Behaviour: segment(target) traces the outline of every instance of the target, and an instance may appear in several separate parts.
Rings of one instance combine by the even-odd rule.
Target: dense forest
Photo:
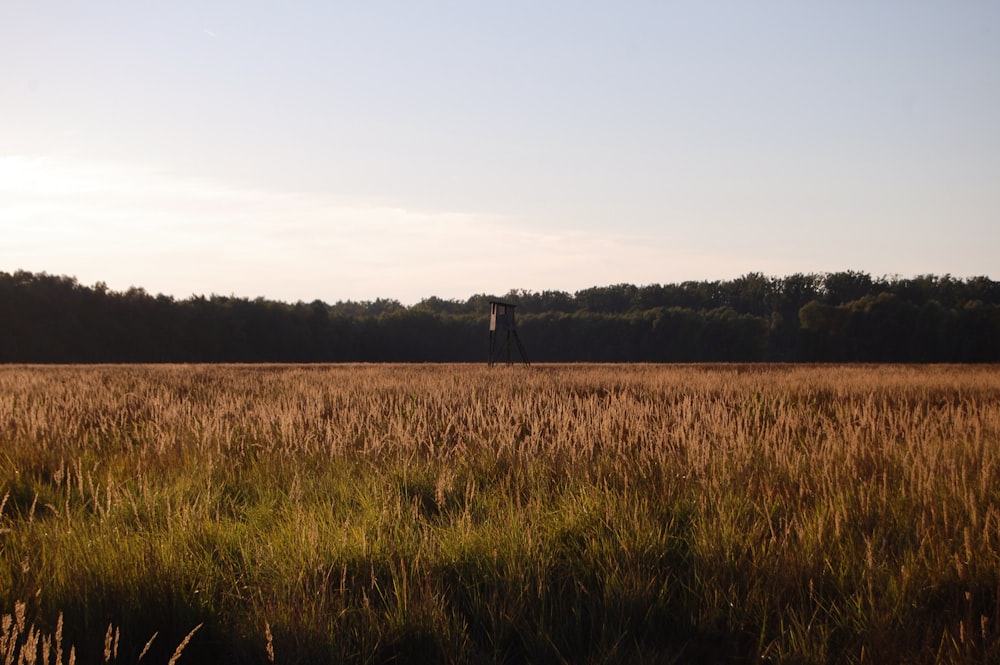
[[[488,356],[489,301],[499,299],[517,304],[519,335],[532,362],[699,362],[703,361],[1000,362],[1000,283],[983,276],[960,280],[949,276],[881,277],[854,271],[772,277],[753,272],[733,280],[638,286],[627,284],[588,288],[574,293],[515,291],[495,295],[479,294],[462,301],[431,297],[408,307],[394,300],[293,303],[212,295],[178,299],[133,288],[119,293],[100,283],[89,288],[70,277],[20,271],[0,274],[0,362],[74,363],[79,362],[485,362]]]

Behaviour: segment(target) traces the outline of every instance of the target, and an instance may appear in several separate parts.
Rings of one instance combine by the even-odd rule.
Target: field
[[[502,368],[461,365],[327,366],[0,366],[0,660],[11,662],[548,663],[967,663],[1000,662],[1000,374],[996,366],[566,365]]]

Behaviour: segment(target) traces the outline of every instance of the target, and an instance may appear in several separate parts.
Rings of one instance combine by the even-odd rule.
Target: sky
[[[180,298],[212,294],[297,301],[458,299],[519,289],[569,291],[620,283],[641,285],[729,279],[754,271],[773,276],[858,269],[876,276],[1000,276],[1000,3],[988,0],[799,2],[787,0],[605,2],[546,0],[490,2],[366,1],[0,0],[0,271],[48,272],[123,291],[134,286]]]

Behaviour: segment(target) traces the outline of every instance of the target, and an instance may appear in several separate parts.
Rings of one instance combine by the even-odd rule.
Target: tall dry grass
[[[550,366],[505,369],[455,365],[241,366],[1,367],[0,379],[0,606],[20,609],[19,636],[35,634],[38,663],[73,653],[81,662],[193,661],[280,662],[984,662],[1000,659],[1000,466],[1000,374],[995,366]],[[12,659],[27,650],[18,636],[8,642]]]

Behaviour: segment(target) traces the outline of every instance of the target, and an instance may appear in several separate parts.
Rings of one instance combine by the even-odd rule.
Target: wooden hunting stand
[[[505,347],[506,365],[512,365],[512,341],[516,345],[522,361],[526,365],[530,365],[516,329],[514,312],[516,305],[497,301],[491,301],[491,311],[489,340],[490,344],[489,351],[489,367],[493,366],[501,352]],[[497,332],[503,335],[500,344],[497,343]]]

